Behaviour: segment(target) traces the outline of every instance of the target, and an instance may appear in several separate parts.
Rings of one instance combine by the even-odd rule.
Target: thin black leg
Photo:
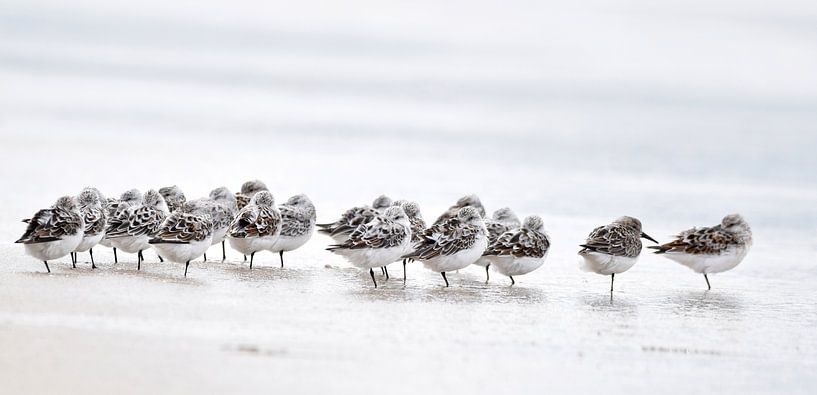
[[[188,266],[189,268],[190,261],[187,261],[185,265],[185,268],[184,277],[186,277],[188,270]]]
[[[94,269],[96,268],[93,255],[93,248],[89,249],[90,256],[92,267],[92,269]]]
[[[383,266],[383,270],[385,274],[386,280],[390,279],[390,278],[387,267],[385,266]]]
[[[404,273],[403,282],[405,286],[406,280],[406,268],[407,258],[404,258],[402,262],[403,266],[403,271]]]
[[[246,262],[247,260],[247,256],[246,255],[242,256],[244,257],[243,261]]]
[[[711,290],[711,288],[708,278],[707,274],[704,274],[705,279],[707,284],[708,290]]]
[[[51,272],[48,264],[47,261],[43,261],[47,270],[48,274],[49,273]]]
[[[143,257],[142,256],[142,251],[140,250],[137,254],[137,269],[138,271],[141,270],[141,262]]]
[[[284,264],[283,257],[284,251],[279,251],[280,262],[281,264],[281,268],[284,268]]]
[[[446,276],[445,272],[441,272],[441,274],[445,282],[447,288],[448,286],[449,288],[449,283],[446,277]]]
[[[72,268],[76,269],[76,252],[71,252],[72,266]]]
[[[511,282],[511,286],[515,285],[515,282],[512,276],[509,276],[510,279],[512,283]]]
[[[223,263],[226,259],[226,253],[225,242],[224,240],[221,242],[222,246],[222,251],[223,257],[222,261]]]
[[[385,267],[383,266],[379,267],[381,268],[381,275],[382,273],[385,277],[386,272],[385,271]]]
[[[254,256],[255,252],[253,252],[252,254],[251,252],[250,260],[250,264],[249,266],[251,270],[253,266],[253,264]]]
[[[489,272],[490,264],[489,264],[487,265],[486,266],[486,285],[489,281],[490,277]]]
[[[162,264],[164,261],[164,260],[162,256],[157,254],[158,258]]]
[[[113,250],[115,260],[115,264],[118,263],[117,252],[117,248],[114,247]]]
[[[373,268],[370,268],[370,275],[373,282],[374,283],[374,287],[377,288],[377,284],[374,273]]]
[[[613,293],[613,289],[614,279],[615,273],[612,273],[611,276],[611,286],[610,290],[611,294]]]
[[[203,255],[203,259],[205,263],[207,260],[207,256],[205,252]]]

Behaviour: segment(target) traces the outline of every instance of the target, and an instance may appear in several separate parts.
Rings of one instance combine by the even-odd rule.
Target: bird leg
[[[375,277],[374,272],[372,268],[370,268],[370,275],[372,280],[374,284],[374,287],[377,288],[377,283]]]

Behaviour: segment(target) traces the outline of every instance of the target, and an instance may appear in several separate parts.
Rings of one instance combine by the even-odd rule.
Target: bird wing
[[[157,233],[166,217],[164,212],[151,207],[140,206],[131,210],[127,210],[127,219],[122,215],[118,216],[116,220],[110,223],[108,229],[108,237],[113,238],[129,236],[140,236],[145,235],[152,236]]]
[[[329,251],[340,248],[349,249],[374,248],[386,248],[399,246],[408,236],[407,229],[403,226],[397,223],[379,216],[373,220],[365,224],[360,225],[352,232],[347,240],[341,244],[331,246]]]
[[[305,210],[293,206],[283,205],[278,208],[282,219],[281,235],[294,237],[306,234],[309,230],[311,223],[311,218]]]
[[[96,235],[104,231],[107,223],[107,214],[105,210],[100,208],[86,208],[81,211],[85,223],[85,227],[84,231],[85,235]]]
[[[150,242],[151,244],[164,243],[174,243],[183,244],[206,239],[208,235],[212,233],[213,223],[208,215],[198,215],[186,213],[180,213],[169,216],[154,237]]]
[[[281,217],[279,211],[274,211],[267,207],[258,207],[254,206],[246,206],[241,210],[236,218],[232,223],[230,227],[229,234],[234,237],[244,238],[251,237],[262,237],[275,235],[279,228],[281,221]]]
[[[671,242],[658,246],[652,246],[649,248],[656,249],[656,254],[670,253],[709,254],[719,254],[734,245],[739,243],[736,237],[731,233],[724,230],[720,224],[712,227],[693,228],[682,232]]]
[[[483,255],[507,256],[520,257],[534,257],[539,258],[544,257],[550,246],[550,242],[546,235],[538,233],[528,229],[521,228],[508,231],[502,234],[492,243],[488,247]]]
[[[585,244],[579,245],[584,248],[579,253],[592,252],[596,252],[616,256],[634,257],[638,256],[641,250],[641,246],[640,235],[635,235],[629,232],[627,228],[618,224],[611,224],[604,226],[598,227],[589,235]]]
[[[423,259],[430,259],[438,256],[451,255],[463,250],[471,247],[476,241],[480,231],[479,227],[465,224],[461,222],[458,218],[452,218],[447,221],[440,224],[434,225],[428,229],[423,234],[423,240],[415,245],[415,251],[405,256],[406,258]]]
[[[82,224],[82,220],[77,213],[58,208],[40,210],[30,219],[26,231],[16,243],[30,244],[54,241],[60,240],[67,235],[73,235],[78,231]]]

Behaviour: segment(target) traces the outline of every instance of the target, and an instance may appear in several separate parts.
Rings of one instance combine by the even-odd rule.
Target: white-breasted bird
[[[457,215],[427,229],[423,234],[423,239],[412,247],[416,250],[402,257],[418,260],[427,268],[441,274],[448,288],[449,284],[446,276],[446,272],[463,269],[472,264],[482,256],[488,244],[487,231],[481,215],[476,207],[467,206],[460,209]]]
[[[642,231],[642,224],[638,219],[627,216],[619,218],[610,224],[598,227],[591,232],[585,243],[580,245],[582,249],[578,252],[581,258],[580,266],[582,270],[604,275],[611,275],[611,286],[610,290],[612,295],[615,274],[622,273],[630,269],[637,261],[642,249],[641,237],[657,243],[655,240]]]
[[[141,270],[141,263],[144,259],[142,252],[150,247],[149,240],[155,236],[168,214],[168,209],[162,196],[155,190],[149,190],[144,194],[142,203],[138,205],[127,207],[123,210],[118,210],[115,216],[110,218],[106,232],[113,246],[122,251],[137,254],[137,270]]]
[[[357,227],[344,242],[329,246],[327,250],[342,256],[348,260],[351,264],[359,268],[368,269],[374,285],[377,289],[377,283],[375,279],[373,268],[385,266],[398,260],[411,249],[411,230],[408,218],[402,207],[393,206],[388,208],[382,215],[377,215],[370,221]]]
[[[513,276],[518,276],[530,273],[543,265],[550,248],[550,240],[544,229],[543,220],[538,216],[530,216],[525,218],[521,227],[506,231],[498,236],[485,250],[483,257],[490,260],[490,266],[499,273],[508,276],[511,281],[511,285],[515,284]]]
[[[652,249],[656,249],[655,253],[677,262],[704,276],[707,284],[708,290],[711,289],[708,274],[718,273],[730,270],[742,262],[753,242],[751,229],[743,217],[739,214],[731,214],[723,218],[720,224],[710,227],[693,228],[679,233],[674,240],[666,244],[647,247]]]
[[[37,211],[32,218],[26,221],[28,225],[26,231],[15,243],[22,243],[27,254],[43,262],[50,274],[48,261],[60,258],[74,251],[81,242],[84,236],[84,221],[74,198],[69,196],[63,196],[50,208]]]
[[[231,247],[245,255],[250,255],[250,269],[252,269],[255,252],[272,249],[281,231],[282,221],[280,213],[276,207],[273,195],[267,191],[260,191],[254,195],[248,204],[241,209],[231,224],[228,233],[228,239]]]

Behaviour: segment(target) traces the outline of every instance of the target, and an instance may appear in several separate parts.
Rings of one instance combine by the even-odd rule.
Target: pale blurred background
[[[317,389],[356,392],[390,384],[385,370],[399,365],[415,381],[385,388],[409,393],[513,390],[542,393],[542,379],[557,388],[652,393],[658,384],[681,391],[814,393],[817,257],[817,6],[814,1],[295,1],[3,1],[0,5],[0,171],[5,188],[0,201],[0,235],[4,257],[0,331],[11,350],[0,361],[16,390],[56,390],[21,373],[44,359],[59,368],[51,372],[91,392],[118,389],[194,392],[296,388],[304,379]],[[248,274],[236,264],[197,267],[202,300],[190,301],[188,283],[175,284],[178,267],[149,267],[170,277],[151,278],[120,267],[57,281],[32,274],[41,268],[12,243],[24,230],[18,220],[89,184],[110,195],[178,183],[191,198],[224,184],[234,190],[250,177],[266,180],[279,202],[296,193],[307,192],[317,204],[319,220],[330,221],[348,206],[366,203],[381,193],[418,201],[429,220],[463,194],[478,193],[490,211],[503,206],[542,215],[555,242],[546,267],[522,279],[517,289],[507,290],[503,279],[485,289],[478,270],[462,274],[467,290],[440,292],[437,276],[416,267],[409,288],[369,294],[367,277],[323,268],[349,266],[322,250],[329,240],[316,235],[290,271]],[[579,273],[575,266],[575,247],[592,228],[625,213],[641,218],[648,233],[660,239],[694,225],[713,225],[729,212],[742,212],[755,230],[756,246],[741,267],[715,279],[715,294],[697,295],[704,281],[681,266],[650,255],[615,283],[624,292],[616,306],[605,299],[606,278]],[[77,347],[89,366],[107,366],[108,384],[90,385],[54,351],[68,328],[108,340]],[[234,336],[263,350],[287,349],[293,360],[266,362],[221,354],[236,347]],[[131,376],[129,363],[110,355],[174,355]],[[175,381],[172,372],[191,363],[204,372],[223,366],[222,375]],[[194,302],[193,309],[174,310],[166,300]],[[246,284],[259,278],[274,281],[275,290]],[[76,297],[98,301],[87,305],[68,303]],[[313,377],[316,362],[325,376]],[[379,373],[364,380],[361,370]],[[147,288],[155,300],[142,301]],[[273,373],[276,383],[259,379]]]

